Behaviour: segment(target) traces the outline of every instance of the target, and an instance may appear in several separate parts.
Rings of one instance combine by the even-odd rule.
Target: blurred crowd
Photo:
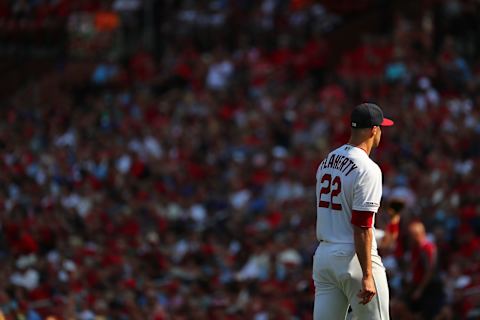
[[[362,101],[377,102],[397,125],[383,132],[382,145],[371,155],[383,170],[384,194],[376,228],[389,232],[391,202],[402,203],[396,240],[380,250],[390,279],[392,319],[422,319],[418,304],[418,279],[430,269],[438,294],[426,307],[432,312],[423,319],[477,319],[480,309],[480,154],[477,144],[480,133],[480,66],[475,46],[477,25],[468,21],[480,18],[476,1],[426,1],[414,17],[394,13],[391,28],[363,36],[356,46],[340,54],[333,52],[325,35],[347,22],[348,3],[356,13],[375,5],[375,1],[336,1],[346,10],[338,14],[317,2],[305,0],[230,1],[163,1],[161,35],[155,52],[141,46],[126,57],[63,61],[50,73],[13,93],[0,111],[0,308],[6,319],[159,319],[311,319],[313,310],[312,255],[316,247],[315,170],[326,154],[348,140],[350,109]],[[32,8],[56,1],[11,1]]]

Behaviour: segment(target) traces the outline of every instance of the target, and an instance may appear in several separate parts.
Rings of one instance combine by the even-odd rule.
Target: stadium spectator
[[[79,43],[71,57],[61,57],[50,72],[11,93],[0,111],[0,239],[0,309],[6,318],[107,319],[264,319],[268,317],[309,319],[312,310],[311,257],[314,249],[313,174],[328,150],[346,139],[348,107],[366,99],[377,101],[398,124],[374,155],[383,166],[385,194],[376,226],[393,233],[384,251],[392,291],[392,315],[397,319],[412,319],[406,286],[411,273],[421,284],[428,266],[434,243],[437,248],[436,270],[445,289],[445,307],[431,307],[442,318],[473,319],[480,309],[478,268],[480,239],[479,164],[478,138],[480,133],[478,47],[474,21],[480,19],[475,1],[424,2],[415,15],[395,14],[391,27],[363,38],[356,46],[337,48],[331,36],[338,26],[349,27],[349,11],[360,17],[375,10],[375,1],[327,1],[324,6],[312,1],[211,1],[204,5],[191,1],[158,1],[157,45],[152,52],[135,41],[142,38],[134,21],[118,27],[129,31],[129,50],[106,52],[94,48],[116,49],[116,38],[100,39],[99,48],[88,41]],[[97,1],[0,1],[0,17],[5,43],[28,42],[22,33],[40,21],[64,21],[80,13],[90,15],[101,9],[121,9],[120,18],[130,16],[143,1]],[[425,247],[410,247],[409,225],[413,220],[422,222],[432,244]],[[398,198],[405,204],[398,227],[388,225],[388,205]],[[78,33],[70,40],[89,39],[88,23],[80,19]],[[416,292],[418,308],[426,309],[423,297],[432,289],[427,286]],[[468,18],[468,33],[458,33],[462,17]],[[90,56],[73,55],[83,50],[96,53]],[[407,251],[414,253],[411,261],[404,262]]]
[[[409,260],[411,279],[409,279],[409,288],[408,292],[410,301],[410,307],[413,312],[421,315],[423,319],[434,319],[444,305],[445,300],[443,287],[438,270],[438,253],[436,245],[428,239],[424,226],[420,221],[414,221],[409,226],[409,232],[411,243]]]

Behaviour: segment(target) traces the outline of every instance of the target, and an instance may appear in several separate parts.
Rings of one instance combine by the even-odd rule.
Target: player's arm
[[[374,214],[378,209],[380,205],[382,185],[380,168],[370,168],[370,170],[365,170],[358,175],[354,189],[353,196],[352,214],[351,221],[354,231],[354,240],[355,248],[362,270],[363,275],[362,280],[362,288],[358,295],[361,304],[366,304],[373,298],[376,293],[375,285],[372,272],[372,262],[371,255],[373,236],[373,218]]]
[[[373,235],[372,226],[373,212],[368,212],[352,211],[352,222],[354,230],[354,241],[356,254],[360,263],[363,275],[362,280],[362,289],[358,294],[361,304],[366,304],[371,301],[376,293],[372,270],[372,263],[371,254]]]

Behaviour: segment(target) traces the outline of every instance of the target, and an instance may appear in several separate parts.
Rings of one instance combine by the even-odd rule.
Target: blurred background
[[[473,0],[322,0],[0,0],[0,308],[5,319],[122,319],[229,319],[312,319],[313,293],[311,262],[315,246],[315,171],[326,153],[348,141],[350,108],[365,101],[378,103],[397,125],[383,131],[382,146],[371,155],[383,170],[384,194],[376,225],[384,234],[380,248],[389,277],[392,319],[480,319],[480,149],[478,145],[480,130],[480,2]]]

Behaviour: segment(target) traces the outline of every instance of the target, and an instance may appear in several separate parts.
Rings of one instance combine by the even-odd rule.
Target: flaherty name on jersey
[[[334,153],[330,153],[328,157],[323,160],[319,168],[322,169],[330,168],[335,169],[342,172],[343,173],[347,176],[354,170],[358,168],[356,164],[349,158],[343,155],[338,155]]]

